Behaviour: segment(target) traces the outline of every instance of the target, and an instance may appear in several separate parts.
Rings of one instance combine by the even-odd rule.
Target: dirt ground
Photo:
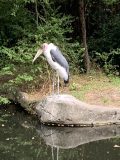
[[[120,107],[120,80],[119,78],[115,79],[112,79],[104,75],[98,74],[99,75],[94,74],[96,75],[89,76],[83,75],[75,76],[71,76],[70,81],[70,82],[67,87],[63,87],[63,84],[61,85],[60,90],[60,94],[70,94],[74,96],[78,99],[82,101],[86,102],[90,104],[106,106],[111,107]],[[46,86],[46,82],[43,86],[36,91],[32,92],[29,96],[30,100],[38,100],[42,99],[48,95],[51,95],[52,93],[52,87],[51,83],[48,83]]]

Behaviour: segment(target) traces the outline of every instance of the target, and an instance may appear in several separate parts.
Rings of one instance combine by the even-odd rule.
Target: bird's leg
[[[58,80],[58,95],[59,93],[59,76],[57,72]]]
[[[52,86],[53,90],[53,94],[55,94],[55,89],[56,91],[57,83],[56,85],[57,82],[56,77],[57,79],[56,74],[54,71],[53,73],[53,85]],[[57,75],[58,75],[59,74],[57,74]]]
[[[59,156],[59,147],[57,147],[57,160],[58,160]]]
[[[53,91],[52,91],[54,95],[55,87],[55,76],[53,72],[53,84],[52,85]]]

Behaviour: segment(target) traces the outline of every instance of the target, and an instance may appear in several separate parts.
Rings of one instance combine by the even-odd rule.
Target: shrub
[[[105,72],[105,73],[110,74],[112,74],[119,75],[120,73],[119,74],[120,68],[120,64],[119,66],[120,58],[120,48],[119,48],[115,50],[112,50],[110,53],[104,52],[101,53],[95,52],[97,64],[98,62],[102,68],[103,66],[103,68]]]

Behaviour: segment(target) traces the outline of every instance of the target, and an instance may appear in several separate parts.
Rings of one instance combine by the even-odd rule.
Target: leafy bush
[[[11,102],[7,99],[7,98],[0,96],[0,104],[7,104]]]
[[[99,29],[96,33],[96,35],[91,36],[89,40],[89,49],[91,50],[95,50],[99,52],[104,52],[102,51],[109,52],[113,49],[120,48],[119,38],[120,36],[120,28],[119,30],[120,22],[120,14],[119,14],[116,16],[108,17],[106,21],[108,22],[106,23],[107,22],[102,22],[104,23],[100,24]]]
[[[115,50],[112,50],[110,53],[104,52],[101,53],[95,52],[97,64],[98,62],[102,68],[103,66],[104,71],[108,74],[112,74],[110,73],[118,75],[120,74],[119,72],[120,70],[120,64],[119,66],[120,58],[120,48],[119,48]]]

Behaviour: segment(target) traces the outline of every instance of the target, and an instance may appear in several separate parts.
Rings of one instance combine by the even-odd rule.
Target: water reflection
[[[37,131],[39,134],[44,140],[46,144],[55,147],[57,147],[65,149],[74,148],[83,144],[89,143],[89,142],[101,140],[105,139],[109,139],[115,137],[120,136],[120,126],[107,126],[95,127],[89,128],[91,127],[77,128],[73,128],[65,127],[67,128],[61,127],[51,127],[41,126]]]
[[[68,160],[66,159],[73,160],[83,159],[86,160],[120,160],[120,148],[115,146],[120,146],[120,126],[101,127],[91,128],[61,128],[47,127],[40,125],[37,120],[21,110],[10,107],[10,110],[1,109],[0,112],[0,159],[3,160],[41,160]]]

